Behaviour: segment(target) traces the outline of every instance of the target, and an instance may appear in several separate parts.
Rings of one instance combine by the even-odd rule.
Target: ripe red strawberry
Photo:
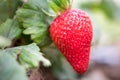
[[[78,73],[83,73],[87,70],[89,62],[90,49],[91,45],[92,35],[92,28],[91,21],[89,17],[84,11],[76,9],[74,10],[69,9],[67,10],[57,17],[56,17],[50,26],[50,35],[54,43],[60,51],[61,51],[68,61],[72,66]]]

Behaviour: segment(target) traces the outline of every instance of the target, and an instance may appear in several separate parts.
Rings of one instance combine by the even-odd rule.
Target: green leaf
[[[19,65],[14,58],[11,57],[11,56],[4,53],[0,53],[0,80],[27,80],[27,78],[24,68]]]
[[[34,43],[26,46],[22,46],[11,48],[9,48],[4,50],[0,50],[1,54],[2,53],[8,54],[12,56],[16,59],[17,58],[20,63],[21,64],[26,68],[31,68],[38,67],[40,60],[42,62],[45,67],[46,65],[46,67],[51,65],[50,61],[48,59],[44,58],[41,52],[38,51],[40,51],[39,47],[36,47],[38,46]]]
[[[9,18],[13,18],[13,17],[18,6],[21,6],[21,4],[20,0],[0,0],[0,24],[5,21],[5,20]]]
[[[50,44],[51,42],[51,40],[49,34],[49,24],[51,23],[49,23],[52,19],[52,18],[46,15],[43,11],[43,10],[48,11],[49,7],[48,8],[48,4],[46,0],[30,0],[24,4],[22,8],[18,9],[17,13],[16,11],[17,17],[17,18],[21,23],[22,21],[22,24],[24,28],[23,34],[24,33],[26,35],[31,35],[31,39],[38,44],[39,44],[40,47],[42,47]]]
[[[7,19],[4,23],[0,25],[0,36],[4,36],[2,37],[6,38],[7,41],[10,42],[15,38],[19,36],[21,34],[21,30],[18,23],[15,19],[11,20],[13,19]],[[6,42],[6,46],[4,43],[4,47],[7,47],[8,45]],[[1,41],[0,44],[2,44]],[[2,47],[2,46],[1,45],[1,47]]]
[[[21,28],[20,30],[19,25],[17,21],[15,20],[8,19],[6,22],[0,25],[0,35],[1,35],[11,40],[20,35],[21,31]]]
[[[29,1],[24,4],[23,8],[30,9],[38,11],[42,8],[46,10],[50,9],[49,8],[49,6],[47,0],[27,0]]]
[[[10,39],[9,41],[9,39],[2,36],[0,36],[0,47],[3,48],[11,45],[12,43]]]

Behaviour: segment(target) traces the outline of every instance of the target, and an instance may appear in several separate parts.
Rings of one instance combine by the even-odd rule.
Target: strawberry
[[[89,17],[86,12],[83,11],[78,9],[67,9],[54,19],[50,26],[50,35],[53,41],[56,46],[63,54],[68,61],[74,69],[76,71],[81,74],[85,72],[86,72],[87,68],[88,68],[89,60],[90,50],[92,38],[92,26],[91,21]]]

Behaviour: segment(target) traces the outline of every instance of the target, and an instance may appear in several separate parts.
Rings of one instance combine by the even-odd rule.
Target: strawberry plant
[[[0,6],[2,6],[7,3],[9,3],[9,4],[5,6],[9,13],[8,13],[1,8],[0,7],[1,14],[5,15],[5,17],[1,16],[0,17],[1,18],[0,23],[0,80],[27,80],[28,76],[26,76],[26,74],[27,70],[31,69],[35,69],[41,66],[47,67],[51,66],[51,70],[53,70],[53,71],[54,76],[55,74],[60,75],[58,74],[63,72],[61,71],[65,71],[68,73],[73,73],[72,76],[69,76],[70,79],[74,80],[75,71],[79,73],[79,74],[83,74],[87,70],[89,62],[90,50],[92,38],[92,26],[91,21],[88,15],[85,11],[78,9],[73,9],[71,8],[72,4],[72,0],[21,0],[23,1],[15,0],[6,0],[1,1]],[[67,67],[70,63],[68,70],[63,67],[67,64],[62,64],[65,60],[69,62],[67,65]],[[56,16],[52,15],[50,14],[52,14],[51,10],[53,10],[56,14]],[[59,73],[56,73],[56,68],[58,69],[59,67]],[[10,75],[14,75],[11,77],[10,79]],[[42,64],[38,63],[42,62]],[[6,78],[4,74],[6,74]]]

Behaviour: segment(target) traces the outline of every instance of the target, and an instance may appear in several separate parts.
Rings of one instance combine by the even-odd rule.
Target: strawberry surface
[[[89,60],[90,50],[92,38],[92,26],[91,21],[89,17],[86,12],[83,11],[78,9],[74,9],[74,10],[69,9],[67,10],[57,17],[56,17],[50,26],[50,35],[53,41],[56,46],[63,54],[68,61],[77,72],[82,74],[82,73],[86,72],[87,68],[88,68]]]

